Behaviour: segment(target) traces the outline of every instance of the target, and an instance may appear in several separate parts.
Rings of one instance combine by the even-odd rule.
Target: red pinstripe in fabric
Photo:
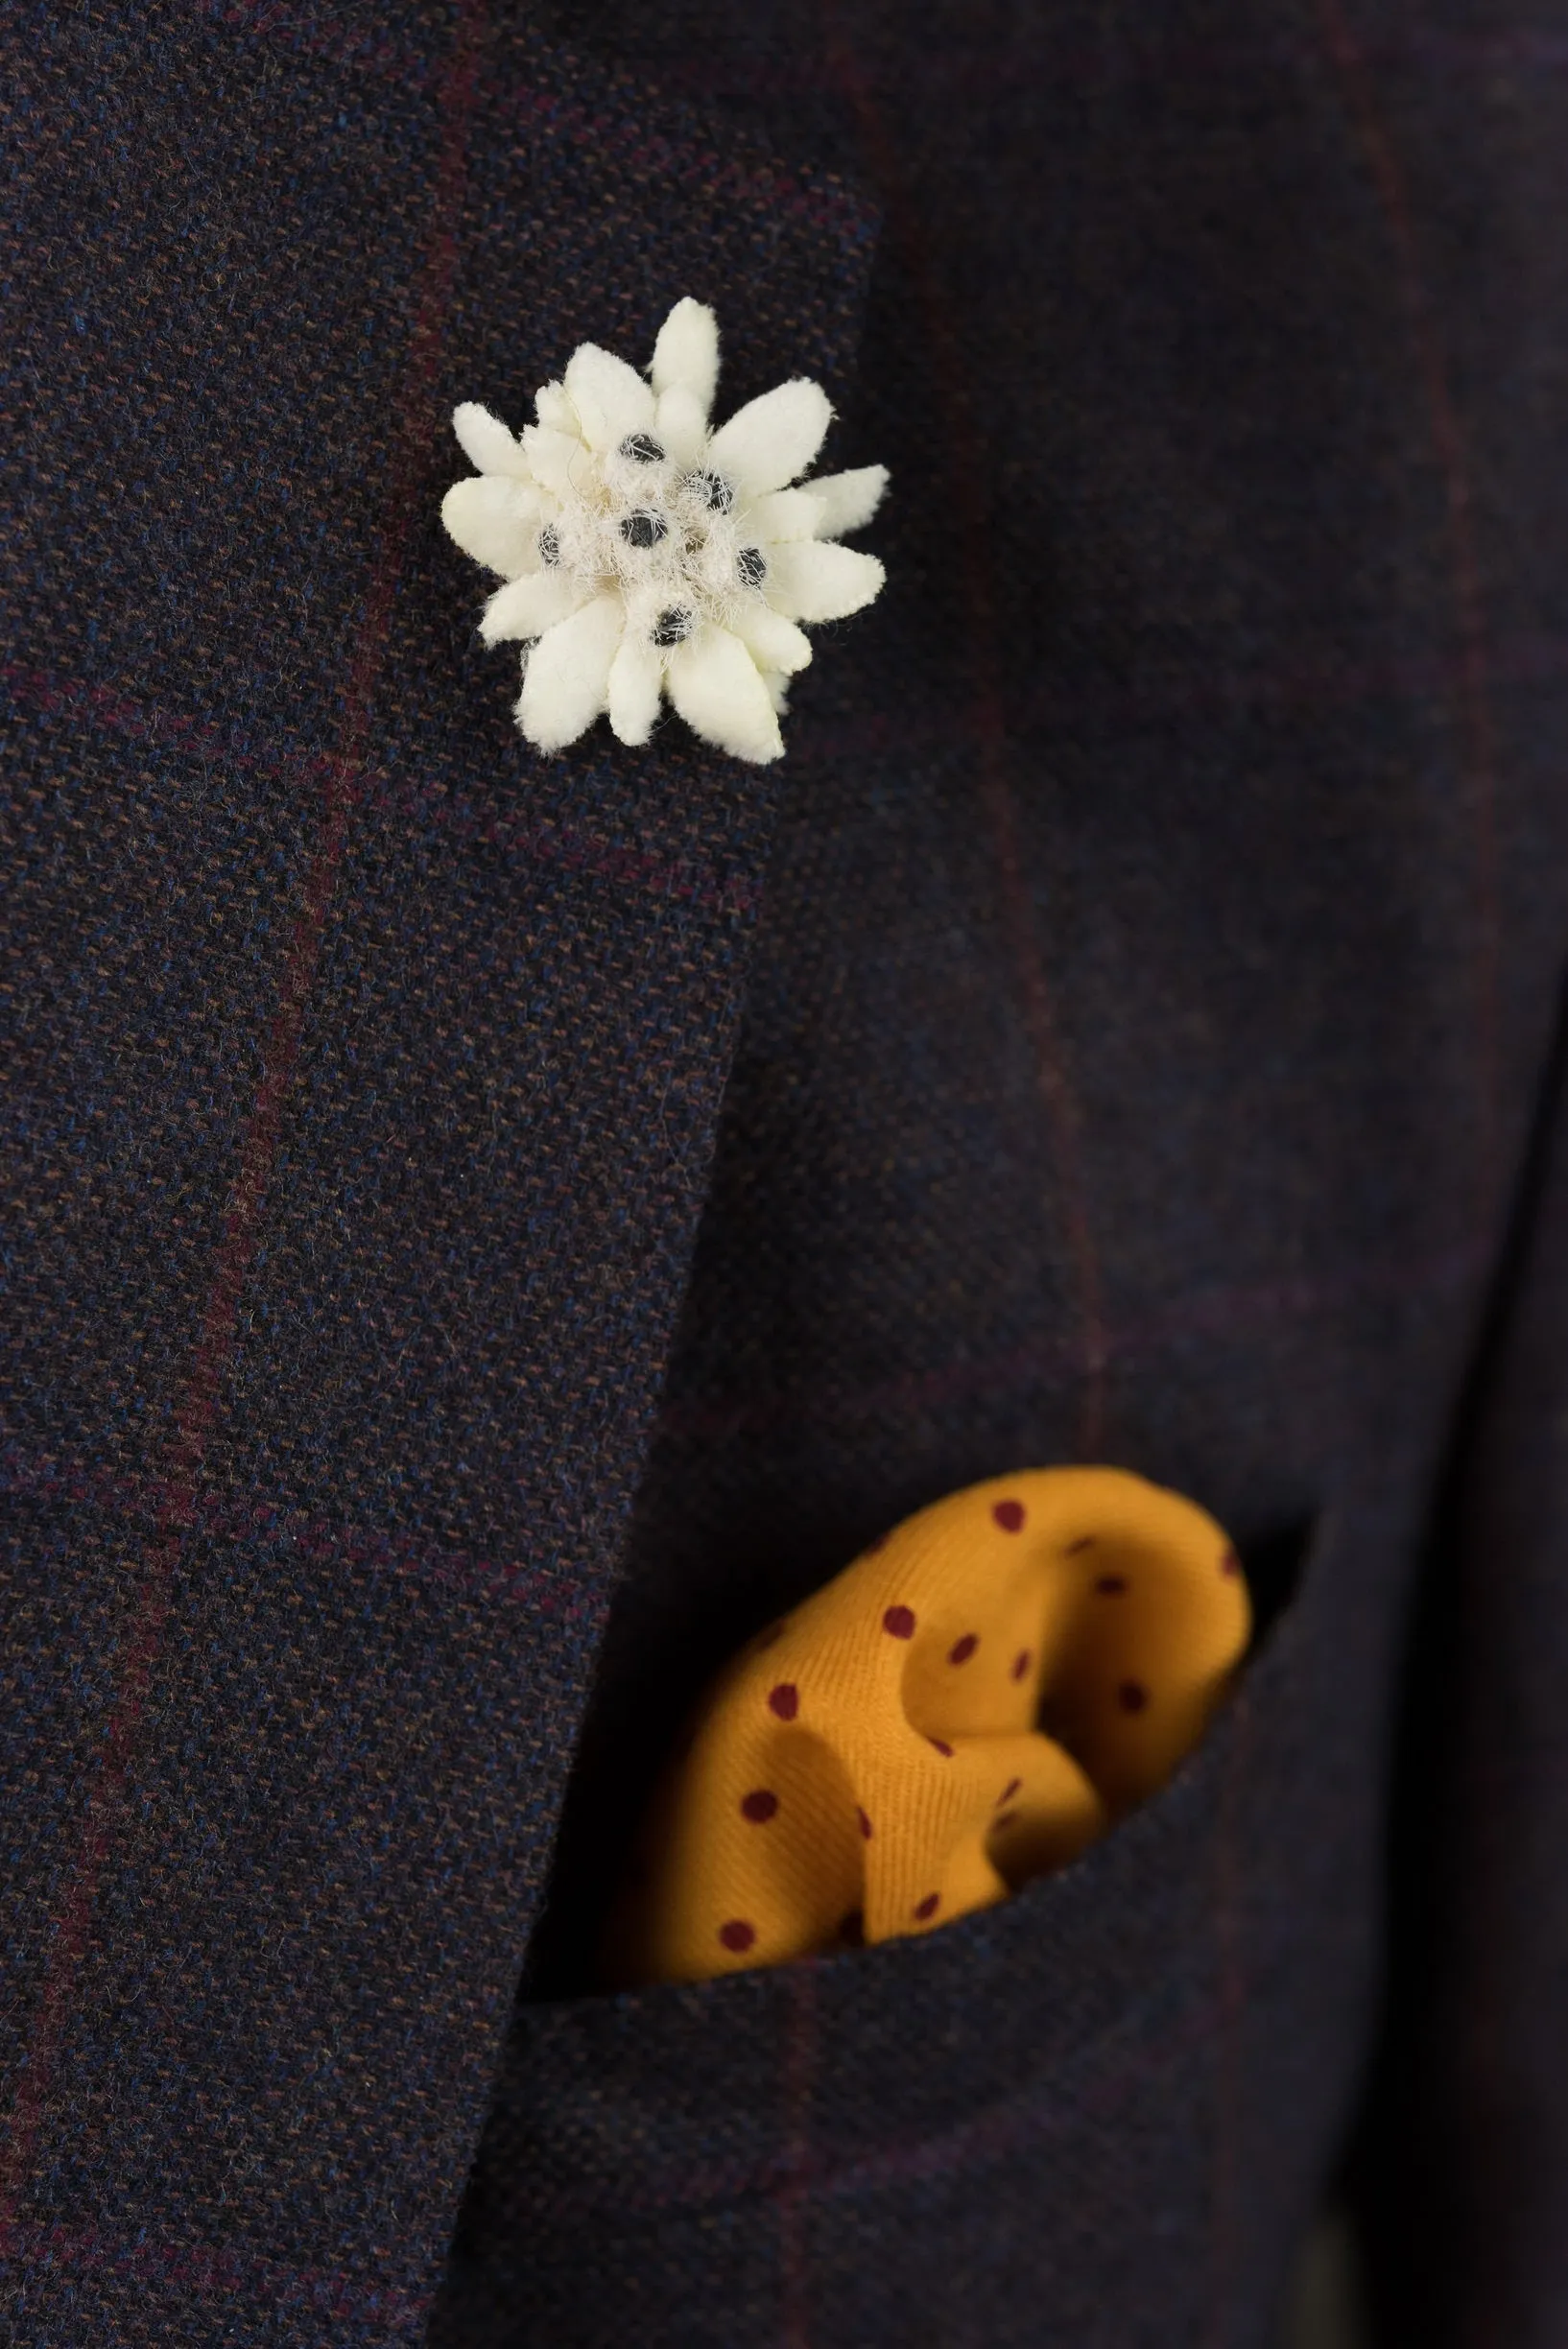
[[[161,1471],[156,1522],[120,1655],[117,1692],[86,1800],[86,1821],[62,1902],[0,2164],[0,2244],[7,2243],[52,2088],[56,2063],[88,1942],[100,1879],[116,1837],[146,1701],[159,1659],[176,1568],[194,1514],[195,1487],[213,1425],[218,1393],[232,1353],[239,1298],[254,1256],[258,1229],[350,817],[360,793],[366,743],[388,640],[393,597],[415,518],[433,423],[432,402],[457,252],[456,225],[465,182],[467,131],[487,15],[486,0],[463,0],[440,100],[440,145],[432,192],[432,220],[399,406],[400,430],[386,486],[384,525],[344,702],[338,748],[325,785],[319,832],[283,964],[277,1005],[219,1243],[205,1308]]]
[[[482,1589],[495,1602],[573,1623],[597,1609],[553,1576],[515,1559],[485,1557],[419,1536],[296,1509],[284,1499],[254,1492],[226,1492],[209,1485],[192,1497],[189,1530],[243,1539],[282,1541],[317,1555],[330,1555],[468,1591]],[[1351,1265],[1337,1279],[1209,1293],[1180,1301],[1167,1317],[1108,1331],[1108,1359],[1144,1358],[1166,1345],[1190,1342],[1195,1332],[1224,1337],[1363,1302],[1440,1296],[1471,1281],[1485,1260],[1478,1246],[1471,1246],[1406,1266]],[[665,1407],[662,1425],[684,1436],[714,1436],[766,1433],[824,1417],[923,1414],[970,1395],[1048,1376],[1060,1367],[1063,1350],[1043,1344],[978,1360],[964,1360],[869,1388],[793,1392]],[[11,1446],[0,1457],[0,1490],[40,1501],[64,1500],[135,1521],[155,1517],[162,1488],[157,1482],[107,1471],[90,1459],[32,1456]]]
[[[1383,1258],[1342,1266],[1334,1276],[1258,1286],[1243,1285],[1196,1291],[1175,1299],[1166,1311],[1139,1321],[1106,1327],[1103,1339],[1105,1361],[1144,1360],[1195,1338],[1242,1334],[1361,1303],[1438,1294],[1465,1285],[1488,1260],[1489,1252],[1478,1238],[1409,1263],[1390,1264]],[[716,1438],[743,1432],[753,1435],[797,1424],[853,1414],[918,1415],[981,1391],[996,1391],[1060,1371],[1070,1355],[1066,1341],[1047,1339],[999,1355],[980,1355],[865,1387],[818,1387],[666,1405],[660,1422],[670,1433]]]
[[[1355,1305],[1440,1296],[1468,1283],[1489,1259],[1486,1249],[1475,1241],[1406,1262],[1352,1261],[1331,1277],[1208,1289],[1180,1296],[1162,1314],[1106,1329],[1106,1360],[1143,1361],[1199,1336],[1223,1338],[1300,1320]],[[828,1417],[919,1414],[977,1392],[995,1391],[1057,1372],[1069,1356],[1062,1342],[1046,1340],[998,1354],[968,1357],[864,1387],[834,1385],[666,1404],[660,1422],[670,1433],[705,1437],[762,1433]],[[470,1554],[390,1535],[387,1530],[294,1511],[282,1497],[204,1495],[200,1522],[253,1534],[276,1530],[307,1544],[342,1541],[438,1578],[513,1586],[523,1570],[511,1561],[474,1559]],[[147,1486],[122,1477],[104,1480],[91,1462],[52,1459],[27,1463],[21,1473],[46,1480],[40,1490],[84,1481],[83,1497],[145,1514]]]
[[[1470,459],[1449,381],[1449,368],[1426,282],[1405,171],[1376,98],[1365,53],[1341,0],[1318,0],[1322,36],[1384,213],[1395,258],[1401,301],[1426,401],[1428,427],[1444,491],[1450,579],[1458,650],[1456,686],[1459,724],[1471,799],[1475,841],[1476,1008],[1481,1147],[1478,1173],[1478,1217],[1484,1230],[1494,1212],[1500,1170],[1499,973],[1499,892],[1495,809],[1498,786],[1498,755],[1490,698],[1489,652],[1476,531]]]
[[[1241,670],[1219,662],[1202,676],[1160,679],[1154,688],[1132,676],[1121,688],[1124,703],[1197,715],[1210,710],[1233,715],[1239,706],[1314,714],[1388,699],[1457,698],[1462,681],[1463,663],[1457,657],[1356,667]],[[279,745],[273,750],[247,749],[230,742],[210,722],[130,696],[110,685],[13,662],[0,670],[0,684],[18,705],[197,757],[300,784],[320,782],[332,763],[325,755]],[[481,836],[503,838],[536,854],[703,904],[725,902],[680,866],[667,866],[635,848],[544,831],[521,841],[510,819],[487,815]],[[838,723],[802,710],[794,754],[818,766],[861,753],[969,741],[968,721],[945,733],[936,713],[904,725],[896,713],[876,710]],[[1568,678],[1568,640],[1544,633],[1489,642],[1485,671],[1492,688],[1560,687]],[[409,781],[369,766],[360,778],[363,800],[385,799],[425,823],[462,825],[460,812]],[[1047,702],[1023,692],[1012,703],[1020,724],[1046,714]],[[761,893],[749,892],[729,899],[737,911],[751,912]]]
[[[1049,2095],[1037,2096],[1025,2107],[986,2113],[975,2122],[926,2140],[885,2147],[816,2177],[812,2193],[821,2197],[871,2194],[896,2181],[937,2178],[968,2166],[996,2161],[1038,2135],[1045,2136],[1067,2120]],[[1149,2085],[1200,2045],[1221,2021],[1218,2005],[1210,2000],[1195,2007],[1179,2026],[1169,2030],[1154,2049],[1146,2046],[1099,2079],[1080,2112],[1087,2111],[1102,2124],[1113,2120],[1130,2094]]]
[[[646,123],[616,122],[556,92],[513,83],[505,101],[504,113],[536,132],[541,121],[567,139],[588,138],[599,154],[630,168],[702,183],[705,189],[751,202],[762,201],[771,211],[793,215],[820,226],[836,227],[856,218],[856,200],[821,183],[811,184],[783,169],[770,168],[762,178],[740,157],[711,145],[677,146],[653,132]],[[275,41],[293,51],[323,57],[342,67],[397,81],[404,87],[429,77],[430,61],[411,45],[322,24],[313,12],[289,6],[287,0],[262,0],[262,5],[223,5],[223,0],[197,0],[196,15],[220,18],[229,30]]]
[[[354,805],[378,805],[430,829],[496,842],[541,864],[592,874],[630,890],[742,915],[755,910],[761,891],[737,879],[722,878],[700,858],[660,856],[636,843],[549,822],[526,828],[506,810],[459,798],[360,762],[354,776]],[[15,702],[48,716],[62,712],[96,728],[207,763],[222,762],[230,772],[252,773],[300,786],[334,788],[342,758],[283,747],[260,750],[237,747],[217,725],[158,704],[148,704],[111,686],[12,664],[0,676]]]
[[[1363,44],[1363,55],[1373,64],[1480,80],[1520,67],[1540,74],[1568,71],[1568,36],[1526,26],[1471,31],[1452,26],[1409,23],[1381,30]],[[817,91],[816,58],[805,50],[785,56],[764,51],[749,59],[700,50],[682,59],[661,59],[658,79],[661,89],[708,100],[745,95],[777,101],[781,95]],[[1223,43],[1171,39],[1166,23],[1147,48],[1147,73],[1168,86],[1219,82],[1235,71],[1235,49]],[[942,57],[943,87],[953,107],[982,107],[1013,81],[1017,69],[1011,59],[993,57],[981,36],[967,51]],[[1064,43],[1052,58],[1053,78],[1059,86],[1102,83],[1105,61],[1104,45]],[[1294,25],[1282,20],[1276,25],[1248,27],[1261,50],[1286,67],[1295,61],[1301,48]],[[396,71],[389,44],[374,55],[345,56],[344,61],[389,75]],[[1129,78],[1136,79],[1136,51],[1128,60]]]
[[[379,1526],[356,1525],[311,1514],[251,1491],[226,1491],[209,1483],[192,1497],[186,1531],[231,1540],[278,1543],[304,1556],[337,1561],[345,1568],[363,1566],[463,1592],[483,1592],[490,1604],[563,1625],[586,1625],[597,1619],[599,1605],[558,1575],[512,1557],[489,1557]],[[91,1461],[33,1459],[10,1447],[0,1457],[0,1492],[42,1502],[62,1501],[145,1524],[157,1522],[165,1489],[159,1481],[109,1472]]]
[[[1223,2023],[1222,2000],[1209,1995],[1151,2033],[1143,2010],[1128,2017],[1126,2029],[1137,2045],[1095,2076],[1080,2102],[1074,2103],[1057,2079],[1042,2090],[1037,2082],[1018,2100],[988,2107],[972,2120],[913,2139],[880,2145],[831,2166],[818,2162],[804,2174],[789,2148],[756,2166],[705,2170],[683,2165],[678,2173],[646,2166],[606,2218],[676,2215],[712,2205],[730,2206],[759,2194],[796,2203],[874,2195],[899,2182],[938,2179],[997,2161],[1035,2141],[1080,2128],[1085,2116],[1102,2124],[1113,2121],[1130,2095],[1156,2082],[1167,2071],[1192,2054]],[[603,2205],[573,2194],[568,2183],[558,2198],[562,2212],[582,2202],[597,2214]],[[1097,2046],[1084,2051],[1084,2061],[1095,2062],[1111,2052]]]
[[[84,2277],[108,2272],[155,2288],[176,2286],[202,2298],[239,2298],[256,2308],[307,2305],[335,2319],[371,2316],[399,2331],[418,2329],[424,2319],[424,2305],[393,2288],[368,2288],[362,2280],[321,2268],[296,2268],[242,2251],[138,2237],[131,2241],[104,2229],[16,2221],[7,2228],[5,2254]]]
[[[1479,1215],[1483,1223],[1494,1207],[1501,1178],[1499,1030],[1499,913],[1495,807],[1500,778],[1490,699],[1489,645],[1478,548],[1470,459],[1426,281],[1405,170],[1376,98],[1366,56],[1339,0],[1319,0],[1324,35],[1384,211],[1397,261],[1411,341],[1424,386],[1432,442],[1445,489],[1450,580],[1461,659],[1457,699],[1474,807],[1477,924],[1476,981],[1482,1147]],[[1475,1931],[1472,1922],[1487,1910],[1485,1867],[1495,1866],[1497,1796],[1479,1773],[1463,1789],[1457,1848],[1473,1857],[1465,1896],[1472,1963],[1465,1982],[1462,2044],[1475,2079],[1499,2076],[1504,2018],[1518,1992],[1509,1965],[1517,1946],[1507,1932]],[[1473,2173],[1483,2181],[1483,2198],[1462,2217],[1504,2242],[1514,2200],[1501,2146],[1494,2141]],[[1461,1620],[1483,1621],[1491,1639],[1496,1549],[1479,1540],[1467,1556],[1461,1590]],[[1464,2310],[1468,2339],[1500,2345],[1518,2337],[1522,2318],[1473,2300]],[[1465,2120],[1472,2145],[1484,2141],[1494,2104],[1482,2095]],[[1509,2203],[1505,2219],[1485,2208],[1487,2189]],[[1516,1732],[1519,1698],[1509,1686],[1508,1730]],[[1473,2294],[1481,2268],[1463,2278]]]

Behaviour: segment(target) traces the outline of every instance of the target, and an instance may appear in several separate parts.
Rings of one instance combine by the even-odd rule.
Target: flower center
[[[769,569],[763,549],[749,540],[734,486],[712,466],[678,469],[651,433],[633,433],[606,457],[585,461],[573,485],[577,493],[540,533],[539,553],[546,566],[560,565],[598,592],[616,591],[624,598],[630,625],[666,650],[687,639],[704,620],[726,626],[762,594]]]

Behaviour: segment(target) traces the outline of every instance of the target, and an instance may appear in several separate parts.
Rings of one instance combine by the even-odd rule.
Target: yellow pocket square
[[[631,1881],[607,1933],[604,1971],[614,1983],[694,1979],[928,1930],[1005,1898],[1030,1878],[1067,1863],[1166,1780],[1198,1741],[1250,1636],[1249,1601],[1237,1554],[1221,1527],[1195,1504],[1121,1469],[1054,1467],[976,1483],[913,1515],[742,1651],[712,1685],[649,1808]]]

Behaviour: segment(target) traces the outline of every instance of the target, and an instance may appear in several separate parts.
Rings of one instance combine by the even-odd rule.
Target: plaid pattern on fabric
[[[10,17],[6,87],[17,173],[6,654],[13,1296],[6,1418],[3,2327],[30,2346],[440,2343],[1263,2349],[1290,2246],[1345,2128],[1375,2012],[1388,1748],[1425,1520],[1517,1190],[1563,956],[1568,832],[1559,750],[1568,476],[1560,463],[1568,86],[1553,38],[1489,1],[1416,20],[1390,0],[1182,0],[1174,10],[594,5],[526,15],[498,0],[161,0]],[[1271,1624],[1234,1702],[1174,1787],[1070,1874],[913,1946],[626,2000],[591,1996],[585,1961],[650,1768],[715,1661],[910,1508],[1011,1463],[1099,1456],[1187,1489],[1237,1531]],[[746,771],[670,726],[635,755],[598,736],[540,766],[511,730],[510,661],[478,648],[474,581],[435,521],[459,396],[511,414],[583,336],[637,349],[680,293],[721,306],[728,399],[809,371],[845,411],[835,461],[888,460],[887,594],[799,683],[784,767]],[[1487,2307],[1541,2308],[1551,2217],[1492,2241],[1502,2279],[1445,2298],[1454,2342],[1487,2339]],[[1508,1901],[1523,1974],[1552,1968],[1552,1916]],[[1476,2239],[1451,2228],[1434,2271],[1456,2285]]]
[[[804,365],[840,392],[851,358],[873,224],[857,198],[648,103],[473,0],[448,10],[142,9],[41,14],[12,45],[28,341],[12,346],[12,447],[23,472],[8,597],[18,1297],[29,1326],[8,1413],[6,2106],[0,2209],[12,2337],[34,2344],[417,2338],[492,2076],[700,1205],[777,790],[671,728],[635,758],[601,739],[541,767],[513,733],[514,664],[478,647],[476,584],[437,523],[459,396],[515,410],[587,334],[642,346],[677,295],[722,298],[737,397]]]
[[[1557,463],[1568,83],[1500,12],[1416,26],[1399,12],[1200,8],[1108,21],[1088,12],[923,12],[917,43],[885,11],[836,8],[790,86],[836,91],[843,151],[886,205],[860,377],[867,438],[892,466],[886,602],[806,706],[677,1357],[571,1792],[555,1883],[433,2337],[449,2349],[595,2343],[1266,2349],[1292,2246],[1338,2155],[1377,2011],[1388,1763],[1407,1605],[1540,1086],[1568,911],[1560,638],[1568,488]],[[594,1931],[636,1814],[636,1756],[661,1752],[715,1663],[908,1510],[1011,1461],[1109,1457],[1194,1494],[1237,1531],[1275,1625],[1192,1771],[1069,1875],[923,1941],[754,1978],[607,2001],[586,1996]],[[628,10],[602,32],[656,79],[670,51],[699,95],[761,106],[790,36],[658,35]],[[1428,2233],[1413,2239],[1444,2289],[1455,2277]]]

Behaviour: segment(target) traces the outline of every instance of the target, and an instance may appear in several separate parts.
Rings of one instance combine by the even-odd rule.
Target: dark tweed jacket
[[[1568,47],[1559,18],[1501,0],[756,1],[526,8],[500,0],[20,0],[6,12],[8,147],[7,1190],[0,2336],[28,2349],[669,2346],[673,2349],[1263,2349],[1297,2231],[1347,2156],[1393,2344],[1556,2349],[1568,2338],[1567,1170],[1553,1141],[1555,1008],[1568,930]],[[1188,1490],[1237,1530],[1269,1627],[1208,1744],[1162,1797],[1062,1878],[922,1941],[704,1986],[594,1997],[585,1954],[649,1769],[711,1664],[900,1513],[1012,1462],[1122,1461]],[[728,403],[803,370],[835,397],[834,462],[891,463],[884,601],[820,645],[779,769],[745,769],[667,724],[645,753],[593,736],[540,763],[511,729],[512,659],[477,645],[478,580],[437,525],[459,397],[511,416],[585,337],[639,356],[682,293],[719,306]]]

